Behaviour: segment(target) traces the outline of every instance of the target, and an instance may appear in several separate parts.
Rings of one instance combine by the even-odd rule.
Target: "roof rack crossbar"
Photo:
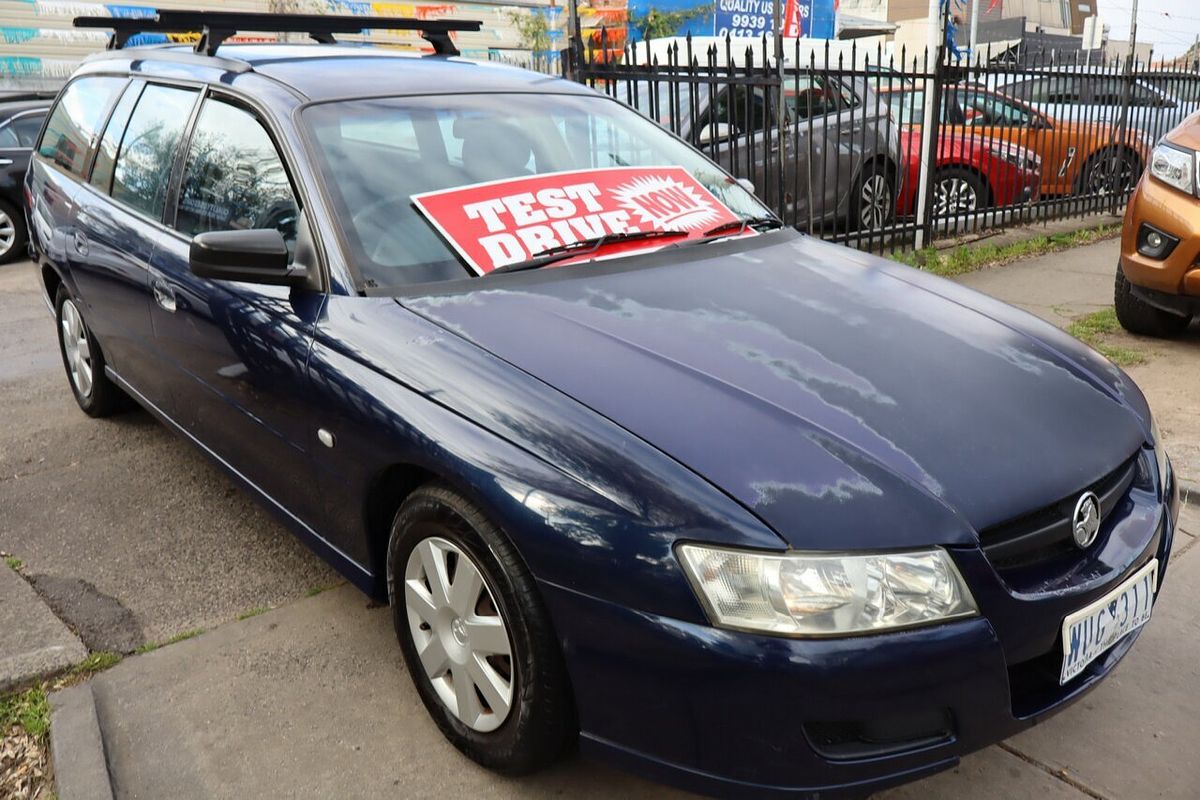
[[[140,33],[201,33],[195,48],[197,53],[213,56],[224,41],[242,31],[260,31],[305,33],[318,42],[337,43],[334,34],[355,34],[367,29],[416,31],[433,46],[436,55],[460,55],[449,34],[455,31],[480,31],[481,21],[451,19],[429,20],[415,18],[375,16],[302,14],[273,14],[259,13],[156,10],[153,16],[121,18],[92,16],[75,17],[73,27],[111,29],[114,33],[108,44],[109,49],[123,49],[133,36]]]

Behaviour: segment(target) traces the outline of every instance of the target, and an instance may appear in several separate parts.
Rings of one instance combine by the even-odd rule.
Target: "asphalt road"
[[[139,409],[103,421],[85,417],[72,399],[58,351],[53,320],[41,299],[37,275],[30,263],[0,266],[0,507],[0,550],[20,557],[38,590],[93,650],[130,651],[142,643],[159,641],[187,630],[211,627],[255,608],[276,606],[339,582],[341,578],[269,517],[199,453]]]

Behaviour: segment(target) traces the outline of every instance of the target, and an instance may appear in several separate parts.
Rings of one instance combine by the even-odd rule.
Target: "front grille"
[[[982,549],[994,567],[1001,572],[1027,567],[1053,560],[1074,550],[1072,517],[1079,497],[1086,491],[1093,491],[1100,501],[1102,519],[1106,519],[1126,495],[1137,474],[1139,453],[1135,453],[1117,468],[1096,482],[1052,504],[984,530],[980,536]]]

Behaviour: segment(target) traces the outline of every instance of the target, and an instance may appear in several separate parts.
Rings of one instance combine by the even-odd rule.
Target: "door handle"
[[[82,256],[87,256],[89,249],[89,245],[87,236],[82,231],[76,230],[73,235],[73,240],[74,246],[78,254]]]
[[[10,166],[14,163],[12,159],[4,158],[0,158],[0,167]]]
[[[157,304],[163,309],[169,313],[174,313],[176,310],[176,297],[173,288],[161,278],[155,278],[152,283],[152,293]]]

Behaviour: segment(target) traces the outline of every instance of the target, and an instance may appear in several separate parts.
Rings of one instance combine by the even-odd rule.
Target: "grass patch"
[[[339,582],[324,586],[315,586],[308,589],[306,593],[306,597],[313,597],[320,594],[335,588],[341,585]]]
[[[203,628],[197,628],[182,632],[159,642],[148,642],[135,649],[134,654],[143,654],[183,641],[196,637],[205,632]]]
[[[50,714],[46,690],[40,686],[26,691],[0,697],[0,732],[6,732],[14,725],[21,728],[30,735],[40,739],[48,733],[50,721]]]
[[[14,556],[5,556],[4,560],[6,565],[11,569],[15,571],[20,571],[23,566],[23,562],[18,558]]]
[[[962,245],[944,250],[931,247],[920,250],[893,252],[890,257],[898,262],[945,277],[964,274],[988,266],[995,266],[1022,259],[1086,245],[1112,237],[1120,232],[1120,226],[1099,226],[1091,229],[1036,236],[1026,240],[1003,245],[982,243],[971,245]]]
[[[86,677],[113,667],[122,660],[122,655],[107,651],[92,652],[86,659],[72,667],[70,675]]]
[[[1067,329],[1068,333],[1099,352],[1111,361],[1120,366],[1128,366],[1144,362],[1146,357],[1138,351],[1106,344],[1102,338],[1121,329],[1113,307],[1089,314],[1074,321]]]
[[[237,620],[240,621],[255,617],[271,610],[270,607],[262,606],[264,607],[257,607],[244,612],[237,616]]]

